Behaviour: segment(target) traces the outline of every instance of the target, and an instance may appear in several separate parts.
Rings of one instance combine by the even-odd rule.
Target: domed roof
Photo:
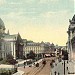
[[[5,29],[4,23],[0,17],[0,30],[1,28]]]

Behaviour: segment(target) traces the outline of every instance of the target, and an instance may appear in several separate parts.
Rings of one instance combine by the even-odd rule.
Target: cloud
[[[35,0],[25,0],[26,3],[31,3],[37,1]]]
[[[55,12],[50,12],[52,11],[48,12],[50,11],[46,12],[45,12],[40,15],[43,17],[50,18],[51,16],[55,14]]]
[[[21,16],[23,13],[24,12],[11,12],[6,15],[8,17],[9,15],[11,19],[12,16],[12,18]]]
[[[4,5],[6,2],[6,0],[0,0],[0,6]]]
[[[57,16],[60,15],[65,15],[63,14],[67,15],[69,15],[67,14],[71,12],[68,10],[64,10],[62,11],[57,11],[53,12],[55,11],[50,11],[42,13],[41,15],[45,17],[49,17],[57,15]]]
[[[75,13],[75,0],[74,1],[74,15]]]
[[[13,5],[17,5],[18,4],[19,5],[24,3],[20,2],[8,2],[7,4]]]
[[[45,12],[39,15],[42,17],[47,19],[45,20],[49,20],[50,21],[51,19],[51,23],[55,21],[56,24],[58,21],[59,25],[61,21],[62,24],[64,21],[65,25],[70,17],[71,18],[72,15],[73,17],[73,13],[68,10],[64,10],[62,11],[55,11],[57,12],[51,11]]]
[[[39,3],[45,3],[43,4],[51,2],[56,2],[60,0],[40,0]]]
[[[12,4],[13,5],[20,4],[18,5],[22,4],[29,3],[27,4],[35,2],[35,0],[21,0],[23,1],[19,0],[18,2],[12,0],[12,1],[7,4]]]

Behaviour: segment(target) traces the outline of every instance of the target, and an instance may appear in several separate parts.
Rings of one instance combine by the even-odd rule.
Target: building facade
[[[55,55],[55,45],[53,43],[51,44],[48,42],[44,42],[38,43],[40,42],[36,43],[38,42],[28,41],[26,39],[22,41],[24,41],[24,47],[23,51],[25,52],[23,54],[26,58],[27,54],[29,54],[30,51],[33,51],[37,56],[38,58],[41,53],[42,58],[43,57],[45,57],[45,55],[53,55],[51,54]]]
[[[31,50],[36,54],[42,54],[47,50],[49,50],[49,46],[43,42],[39,43],[34,42],[30,41],[32,42],[26,42],[26,44],[24,46],[24,55],[26,56]]]
[[[4,58],[9,54],[10,54],[15,58],[13,59],[22,58],[23,54],[23,44],[22,39],[19,33],[18,34],[10,35],[8,30],[7,34],[6,32],[5,34],[5,26],[3,21],[2,20],[1,18],[0,21],[0,58]]]
[[[74,61],[75,63],[75,14],[72,19],[73,20],[69,20],[70,24],[68,30],[67,34],[68,32],[68,44],[67,42],[69,55],[69,60]]]

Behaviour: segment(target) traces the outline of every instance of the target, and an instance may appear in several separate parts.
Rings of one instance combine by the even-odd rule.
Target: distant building
[[[46,51],[49,50],[49,46],[43,42],[39,43],[34,42],[30,41],[32,42],[25,42],[27,43],[23,46],[25,46],[24,49],[24,55],[26,56],[31,50],[36,54],[42,54]]]
[[[70,24],[67,32],[68,34],[68,42],[67,43],[69,55],[69,60],[74,61],[75,61],[75,14],[72,19],[73,20],[69,20]]]
[[[44,51],[45,54],[53,54],[51,53],[55,54],[55,45],[52,43],[51,45],[49,42],[45,42],[45,45],[46,49]]]
[[[42,50],[44,50],[41,46],[41,44],[39,43],[31,42],[27,42],[24,48],[24,53],[26,57],[26,53],[27,54],[32,50],[34,53],[39,54],[37,53],[42,53]]]
[[[13,59],[22,58],[23,56],[23,42],[21,37],[19,33],[18,34],[10,35],[9,33],[9,29],[7,33],[5,33],[5,26],[3,21],[2,20],[1,18],[0,20],[0,58],[6,58],[7,55],[10,54],[15,58]]]
[[[62,56],[62,51],[65,50],[66,50],[66,46],[57,46],[56,44],[55,49],[56,49],[55,52],[56,56]]]
[[[51,54],[55,54],[55,45],[53,43],[51,44],[48,42],[44,42],[38,43],[40,42],[27,41],[26,39],[22,40],[24,41],[24,49],[23,50],[24,52],[23,53],[25,57],[28,53],[29,55],[29,52],[32,50],[36,55],[37,53],[37,58],[40,53],[43,57],[46,55]]]

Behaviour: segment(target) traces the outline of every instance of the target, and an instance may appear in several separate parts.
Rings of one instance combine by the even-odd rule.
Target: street
[[[50,64],[51,60],[47,60],[46,63],[45,67],[36,75],[50,75],[51,67],[50,69]]]
[[[22,75],[50,75],[51,69],[50,64],[52,59],[55,59],[55,57],[51,57],[43,59],[46,60],[46,65],[43,65],[41,60],[40,64],[39,62],[39,67],[34,66],[30,67],[24,67],[26,68],[20,67],[19,66],[19,70],[25,71],[24,72],[24,74]]]

